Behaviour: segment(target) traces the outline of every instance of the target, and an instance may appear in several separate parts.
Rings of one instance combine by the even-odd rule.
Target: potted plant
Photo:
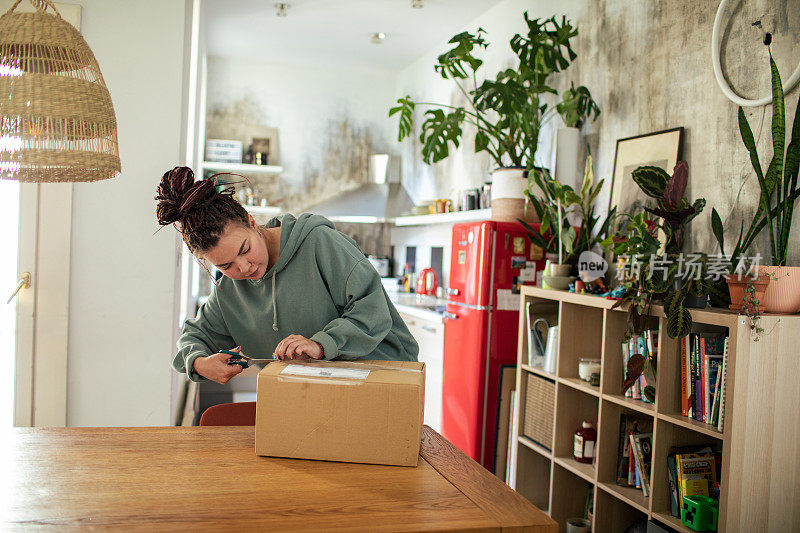
[[[584,86],[576,87],[572,84],[563,94],[562,101],[555,107],[564,122],[564,126],[557,129],[556,136],[555,175],[560,182],[579,188],[578,156],[580,144],[580,128],[590,118],[595,121],[600,112],[599,108],[592,98],[588,89]]]
[[[703,211],[706,203],[705,199],[701,198],[690,204],[684,196],[688,183],[688,164],[684,161],[680,161],[676,164],[671,177],[663,168],[652,166],[645,166],[639,167],[632,172],[632,177],[635,182],[646,195],[656,200],[658,206],[653,208],[645,207],[646,211],[662,219],[670,231],[664,245],[665,253],[679,253],[683,245],[685,226],[693,219]]]
[[[748,151],[760,188],[760,201],[747,233],[743,234],[743,225],[730,258],[731,270],[735,270],[758,234],[765,229],[768,233],[771,255],[771,265],[759,267],[757,271],[770,279],[763,298],[763,303],[767,312],[792,314],[800,312],[800,267],[788,266],[787,259],[794,204],[800,193],[798,182],[798,169],[800,165],[800,113],[795,113],[792,129],[792,137],[787,151],[785,141],[785,103],[780,74],[770,52],[771,75],[773,99],[772,105],[773,111],[772,126],[773,155],[765,173],[763,172],[752,132],[742,108],[738,108],[738,120],[741,137]],[[715,209],[712,213],[712,229],[724,255],[723,225]],[[729,276],[728,281],[734,307],[741,308],[741,301],[737,301],[742,287],[735,287],[730,283],[742,285],[741,276]]]
[[[571,46],[571,39],[577,35],[577,30],[564,16],[559,23],[555,16],[545,19],[530,19],[525,11],[524,17],[528,30],[526,35],[515,34],[510,41],[510,46],[518,61],[517,67],[502,70],[492,79],[478,80],[478,72],[483,62],[475,53],[486,48],[489,44],[484,38],[484,30],[479,28],[476,33],[462,32],[449,41],[454,47],[438,57],[434,69],[442,78],[452,81],[467,101],[466,106],[440,104],[428,102],[415,102],[409,95],[397,100],[398,105],[390,109],[389,116],[399,114],[398,141],[411,135],[416,105],[433,107],[425,112],[419,139],[422,145],[423,161],[429,164],[440,161],[449,156],[451,145],[457,148],[462,140],[464,123],[476,128],[474,152],[487,152],[497,167],[492,178],[492,202],[493,218],[514,221],[522,217],[524,209],[523,193],[527,184],[525,177],[527,170],[534,168],[534,158],[542,126],[558,112],[557,106],[549,106],[545,100],[548,94],[559,94],[547,83],[550,76],[566,69],[577,56]],[[597,116],[599,110],[586,89],[572,91],[562,109],[572,117],[588,109]]]
[[[549,253],[555,253],[559,234],[566,255],[562,262],[572,265],[577,264],[578,255],[584,251],[591,251],[598,247],[607,234],[610,222],[615,217],[616,207],[604,218],[595,214],[595,201],[602,188],[604,180],[594,183],[593,165],[591,153],[586,159],[583,181],[579,190],[555,180],[546,169],[534,170],[528,173],[528,185],[525,191],[526,210],[533,210],[541,223],[538,227],[534,227],[520,220],[526,228],[528,237],[531,242]],[[566,216],[567,212],[573,212],[580,218],[580,224],[577,229],[570,224]]]

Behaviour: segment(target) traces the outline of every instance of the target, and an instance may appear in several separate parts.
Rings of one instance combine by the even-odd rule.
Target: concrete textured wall
[[[274,160],[285,169],[280,177],[261,178],[249,175],[268,202],[281,199],[281,207],[290,212],[299,212],[344,190],[354,187],[367,179],[369,154],[386,152],[391,136],[391,126],[386,116],[394,85],[394,76],[378,70],[314,66],[276,63],[254,63],[236,59],[211,57],[208,62],[207,88],[208,92],[206,133],[209,138],[237,138],[243,124],[277,128],[279,152]]]
[[[689,197],[706,197],[708,209],[692,223],[685,249],[714,252],[717,246],[710,230],[710,209],[715,206],[725,221],[727,243],[736,239],[742,221],[749,225],[758,200],[758,184],[738,131],[736,106],[723,95],[715,81],[711,59],[711,35],[714,18],[719,2],[683,0],[601,0],[560,2],[556,9],[544,0],[509,0],[494,7],[463,29],[472,31],[483,26],[492,45],[485,53],[485,74],[491,75],[515,62],[507,42],[513,34],[524,30],[523,11],[527,10],[533,18],[565,13],[580,29],[575,48],[579,56],[571,68],[555,80],[559,90],[569,86],[570,81],[588,86],[603,111],[597,122],[584,126],[582,133],[594,153],[596,176],[611,180],[616,139],[682,126],[685,128],[683,157],[690,165]],[[800,61],[800,0],[732,0],[725,14],[722,54],[723,72],[738,94],[751,99],[768,94],[770,79],[767,49],[760,42],[761,33],[750,25],[759,18],[774,27],[773,55],[785,82]],[[453,190],[475,186],[485,179],[493,164],[483,155],[475,155],[472,149],[474,132],[468,131],[461,148],[448,159],[431,167],[420,162],[418,141],[406,141],[397,149],[404,157],[404,181],[416,200],[450,195]],[[396,96],[411,94],[414,99],[463,104],[463,97],[433,72],[434,58],[448,48],[445,38],[440,45],[399,73]],[[772,155],[770,131],[771,106],[745,109],[754,132],[764,168]],[[787,95],[787,122],[794,118],[800,91],[797,87]],[[800,221],[794,220],[791,243],[800,243]],[[769,244],[760,238],[754,249],[768,257]],[[800,247],[790,249],[789,263],[800,263]],[[607,203],[607,191],[599,199],[600,205]]]

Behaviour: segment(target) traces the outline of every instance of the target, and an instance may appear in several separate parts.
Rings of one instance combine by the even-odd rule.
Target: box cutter
[[[220,350],[219,354],[220,353],[227,354],[233,356],[228,362],[228,365],[240,365],[244,369],[249,367],[249,363],[257,363],[277,361],[277,358],[271,358],[259,359],[248,357],[241,353],[230,350]]]

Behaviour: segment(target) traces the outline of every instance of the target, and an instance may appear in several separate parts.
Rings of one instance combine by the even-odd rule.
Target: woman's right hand
[[[231,355],[223,353],[217,353],[212,355],[204,357],[199,357],[194,360],[194,371],[198,374],[208,379],[221,384],[226,384],[230,379],[243,371],[242,365],[228,365]]]

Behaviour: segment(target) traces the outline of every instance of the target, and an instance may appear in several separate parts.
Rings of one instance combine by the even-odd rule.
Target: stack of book
[[[728,348],[728,337],[722,333],[700,333],[691,334],[681,340],[681,415],[715,426],[719,432],[723,431],[724,422]]]
[[[643,335],[633,335],[628,339],[622,343],[623,376],[626,376],[628,361],[632,356],[637,354],[649,359],[652,365],[657,360],[658,344],[658,330],[646,330]],[[643,394],[644,388],[649,385],[655,386],[655,383],[648,383],[644,372],[634,384],[634,385],[625,391],[625,396],[648,403],[650,402]]]
[[[720,454],[713,451],[710,446],[702,447],[676,448],[671,451],[667,458],[671,507],[671,515],[681,518],[683,497],[688,496],[701,495],[719,499],[719,478]]]
[[[644,416],[621,413],[620,418],[620,424],[618,448],[618,464],[616,480],[616,485],[640,488],[646,498],[650,496],[650,470],[652,451],[652,418]]]

